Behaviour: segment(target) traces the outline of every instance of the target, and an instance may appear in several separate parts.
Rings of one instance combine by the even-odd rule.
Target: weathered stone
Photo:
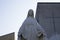
[[[26,19],[23,23],[20,29],[19,28],[18,36],[18,40],[45,40],[46,36],[46,35],[42,27],[39,25],[34,17],[33,10],[31,8],[28,13],[28,15]]]

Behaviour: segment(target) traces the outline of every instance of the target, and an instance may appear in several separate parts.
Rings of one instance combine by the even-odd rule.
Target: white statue
[[[18,35],[18,40],[45,40],[46,36],[46,35],[42,27],[39,25],[34,17],[34,14],[32,9],[31,8],[28,12],[28,15],[26,19],[23,23],[19,30]]]

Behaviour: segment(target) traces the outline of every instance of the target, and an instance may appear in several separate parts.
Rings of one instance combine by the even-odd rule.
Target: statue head
[[[28,16],[26,17],[30,17],[34,18],[34,13],[32,9],[31,8],[28,12]]]

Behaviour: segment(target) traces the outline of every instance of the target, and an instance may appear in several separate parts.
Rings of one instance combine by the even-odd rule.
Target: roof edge
[[[60,4],[60,2],[37,2],[37,4]]]

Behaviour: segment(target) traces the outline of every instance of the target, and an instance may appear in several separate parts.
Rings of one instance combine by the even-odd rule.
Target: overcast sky
[[[52,0],[52,1],[50,0],[50,1],[47,0],[0,0],[0,37],[1,35],[9,34],[9,33],[15,32],[16,34],[15,34],[17,38],[17,33],[21,25],[22,25],[23,22],[26,18],[29,9],[33,9],[35,14],[36,13],[36,6],[37,6],[37,2],[41,1],[40,2],[46,1],[45,2],[47,1],[47,2],[50,2],[51,1],[52,2],[52,1],[55,1],[56,2],[57,0]],[[58,0],[59,1],[59,0]]]

